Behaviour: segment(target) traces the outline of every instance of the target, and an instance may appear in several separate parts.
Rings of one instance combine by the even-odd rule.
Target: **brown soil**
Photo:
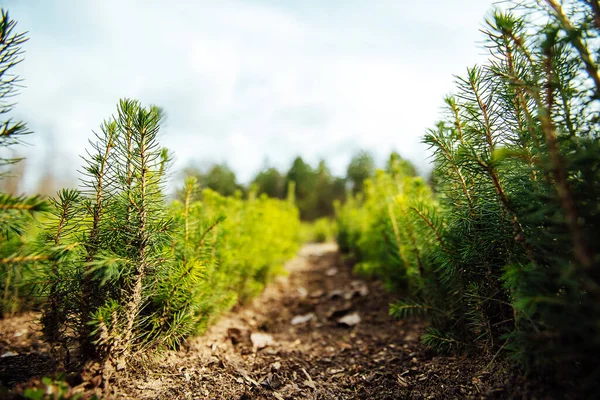
[[[139,361],[121,375],[106,397],[130,399],[433,399],[460,398],[565,398],[564,391],[538,379],[526,379],[505,361],[492,360],[492,356],[474,355],[467,357],[439,356],[426,349],[419,341],[424,325],[418,321],[398,321],[388,316],[388,305],[394,300],[378,281],[363,281],[351,273],[351,267],[341,261],[334,244],[306,245],[297,258],[287,264],[288,276],[279,278],[250,304],[240,307],[223,317],[202,336],[188,341],[182,349],[164,354],[153,360]],[[37,376],[52,372],[56,365],[31,323],[33,314],[0,321],[0,356],[10,351],[18,354],[0,358],[0,383],[9,387]],[[80,387],[89,391],[91,386],[84,377]],[[361,320],[354,326],[351,320],[357,315]]]

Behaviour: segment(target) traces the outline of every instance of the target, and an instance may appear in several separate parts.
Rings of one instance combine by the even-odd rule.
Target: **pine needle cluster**
[[[162,186],[168,155],[157,142],[162,114],[157,107],[144,108],[135,100],[120,100],[116,116],[104,122],[90,145],[82,170],[82,190],[62,190],[52,202],[52,210],[42,239],[52,255],[45,264],[47,302],[42,320],[44,333],[49,341],[63,344],[68,349],[75,340],[83,358],[99,357],[118,368],[126,362],[133,352],[152,339],[147,333],[148,322],[144,310],[155,288],[156,274],[168,263],[163,250],[169,241],[171,220],[167,215]]]
[[[100,359],[107,375],[126,367],[134,355],[151,350],[179,347],[188,336],[201,333],[212,320],[235,304],[257,294],[285,260],[294,255],[298,244],[299,214],[294,202],[253,196],[246,200],[239,197],[224,197],[207,188],[198,201],[198,182],[190,176],[181,191],[182,199],[167,207],[162,188],[170,156],[157,142],[163,112],[156,107],[144,107],[136,100],[120,100],[116,115],[102,124],[84,159],[81,190],[62,190],[51,201],[51,209],[38,245],[48,256],[40,262],[38,281],[45,298],[42,318],[43,332],[48,341],[67,351],[67,362],[77,352],[79,360]]]
[[[599,254],[598,229],[600,94],[599,61],[600,9],[594,1],[546,1],[518,3],[510,12],[497,11],[486,21],[485,38],[491,57],[487,64],[468,68],[465,76],[456,78],[456,94],[446,97],[444,118],[423,138],[434,153],[433,184],[437,201],[422,200],[404,189],[396,191],[412,205],[385,216],[384,209],[397,210],[383,190],[392,176],[386,174],[367,184],[364,201],[342,207],[338,215],[342,247],[354,251],[360,261],[391,279],[410,275],[415,263],[421,266],[420,285],[410,287],[409,298],[392,305],[391,313],[401,318],[425,314],[432,322],[422,341],[440,351],[466,350],[475,348],[492,353],[507,348],[524,365],[531,368],[562,366],[583,373],[591,383],[598,380],[600,347]],[[413,236],[416,240],[412,254],[402,248]]]
[[[24,307],[22,303],[26,301],[20,292],[23,281],[23,277],[27,275],[32,263],[44,256],[32,253],[31,249],[27,246],[23,237],[25,230],[33,224],[32,216],[46,209],[46,204],[42,198],[38,196],[30,197],[5,193],[0,193],[0,318],[13,313]],[[22,143],[22,138],[30,133],[25,123],[8,117],[14,109],[15,105],[13,98],[17,95],[20,81],[19,76],[13,73],[14,67],[22,61],[22,46],[28,39],[25,33],[16,32],[16,21],[11,19],[7,11],[2,9],[0,13],[0,115],[4,117],[0,124],[0,179],[11,173],[9,168],[21,160],[10,156],[11,147]]]

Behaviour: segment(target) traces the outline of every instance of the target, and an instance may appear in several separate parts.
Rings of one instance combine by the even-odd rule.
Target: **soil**
[[[108,389],[100,390],[104,385],[89,375],[71,376],[70,383],[87,394],[96,393],[108,398],[137,399],[426,399],[469,398],[479,399],[532,398],[539,399],[568,398],[566,388],[539,378],[526,377],[506,360],[483,354],[458,357],[437,355],[423,346],[419,339],[425,326],[423,321],[398,321],[388,315],[389,304],[395,300],[377,280],[367,281],[352,274],[351,264],[343,262],[334,244],[312,244],[304,247],[297,258],[287,264],[288,275],[277,279],[256,299],[220,318],[203,336],[191,339],[179,350],[164,353],[152,359],[139,359],[125,371],[121,371],[117,382]],[[0,321],[0,385],[17,388],[37,382],[35,378],[57,372],[57,363],[36,331],[35,314],[28,314]]]

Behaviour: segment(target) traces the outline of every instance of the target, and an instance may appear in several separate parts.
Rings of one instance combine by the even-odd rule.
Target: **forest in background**
[[[334,201],[344,201],[348,192],[357,193],[361,191],[364,180],[373,176],[378,167],[372,154],[363,150],[355,153],[347,166],[345,176],[336,176],[330,171],[326,160],[321,160],[314,166],[307,162],[300,156],[296,157],[286,171],[267,166],[257,172],[247,185],[239,182],[234,171],[225,163],[210,164],[199,168],[193,160],[183,170],[172,174],[170,181],[183,181],[187,177],[192,176],[196,178],[200,189],[210,189],[224,196],[234,196],[238,191],[240,196],[245,197],[252,191],[258,195],[265,194],[271,198],[286,199],[290,182],[295,182],[295,196],[302,220],[313,221],[320,218],[334,218]],[[24,178],[26,160],[22,160],[11,169],[0,183],[3,192],[14,195],[22,192],[25,185]],[[48,173],[39,180],[36,193],[46,196],[53,196],[61,183],[68,187],[76,187],[76,184],[61,181],[49,168]],[[409,165],[413,175],[418,174],[410,161],[405,160],[396,152],[392,152],[383,168],[389,171],[391,163],[400,160]],[[181,199],[181,190],[166,194]]]
[[[439,353],[462,354],[486,353],[493,357],[509,357],[526,372],[562,375],[562,379],[577,379],[585,393],[594,393],[600,380],[600,253],[597,231],[600,215],[600,71],[600,7],[595,0],[564,1],[545,0],[515,3],[512,11],[496,11],[488,18],[482,35],[491,56],[487,64],[469,67],[464,75],[456,78],[456,90],[444,100],[445,107],[440,121],[425,134],[424,141],[432,149],[434,170],[430,182],[416,175],[414,167],[394,152],[385,167],[377,170],[369,153],[359,152],[349,164],[346,179],[332,177],[323,161],[315,169],[298,157],[285,174],[272,168],[259,172],[248,189],[241,187],[225,164],[202,171],[190,169],[176,201],[168,203],[163,189],[171,155],[158,142],[163,110],[128,99],[121,100],[114,115],[106,120],[91,140],[81,173],[81,189],[64,189],[51,198],[0,195],[0,289],[2,293],[2,317],[28,310],[39,310],[45,339],[54,345],[66,363],[101,360],[107,383],[136,355],[165,348],[177,348],[190,335],[200,334],[219,314],[259,293],[297,249],[301,240],[300,219],[311,221],[335,215],[335,225],[321,239],[334,234],[341,251],[356,263],[356,272],[381,279],[400,298],[389,310],[396,318],[428,320],[422,342]],[[1,23],[0,114],[10,113],[18,79],[6,72],[19,62],[25,35],[15,31],[15,22],[3,11]],[[4,147],[17,144],[28,131],[25,123],[6,119],[0,136]],[[20,160],[3,158],[2,165],[13,165]]]

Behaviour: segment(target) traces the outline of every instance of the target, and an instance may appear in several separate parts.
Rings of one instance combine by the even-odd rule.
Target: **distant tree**
[[[259,194],[266,194],[271,197],[284,199],[287,195],[288,185],[294,181],[294,198],[304,220],[312,220],[322,217],[332,217],[334,212],[333,205],[334,200],[344,200],[346,193],[345,178],[334,177],[327,166],[325,160],[321,160],[316,169],[304,161],[300,156],[293,161],[289,171],[284,175],[273,167],[266,168],[259,172],[252,181],[252,185],[256,187]]]
[[[345,179],[334,177],[327,166],[325,161],[321,160],[317,168],[316,175],[316,188],[315,193],[316,197],[314,214],[315,218],[333,216],[334,212],[333,204],[335,200],[343,200],[345,196]]]
[[[300,211],[301,218],[305,220],[314,218],[314,214],[316,195],[315,197],[316,181],[316,174],[312,167],[304,161],[301,157],[297,157],[293,162],[289,170],[286,175],[286,187],[289,182],[295,182],[295,193],[296,203]]]
[[[374,175],[375,169],[375,163],[372,155],[365,151],[360,151],[355,155],[354,155],[349,164],[347,170],[347,180],[352,184],[352,192],[355,193],[361,192],[363,188],[364,180]]]
[[[336,200],[345,201],[347,194],[347,188],[346,179],[342,177],[334,177],[331,185],[332,189],[332,198]]]
[[[404,159],[401,155],[394,151],[390,155],[386,164],[386,172],[392,175],[397,175],[405,177],[409,176],[412,177],[417,176],[417,172],[415,166],[409,161]]]
[[[259,172],[252,181],[252,184],[256,185],[259,195],[264,193],[270,197],[283,199],[286,195],[286,185],[285,178],[275,167],[270,167]]]
[[[226,163],[212,165],[208,170],[203,171],[195,167],[187,167],[184,172],[185,176],[192,176],[196,178],[201,189],[209,188],[225,196],[230,196],[234,195],[236,191],[244,189],[243,187],[237,183],[236,175]]]
[[[297,157],[293,162],[286,176],[286,181],[294,181],[296,184],[296,195],[302,197],[306,197],[314,187],[315,172],[310,165],[305,162],[301,157]]]

